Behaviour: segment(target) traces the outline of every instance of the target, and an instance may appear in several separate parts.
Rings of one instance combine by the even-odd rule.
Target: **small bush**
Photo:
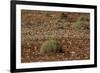
[[[90,20],[89,22],[89,16],[80,16],[74,25],[75,25],[75,27],[79,29],[84,29],[82,30],[87,29],[89,30],[90,28],[89,24]]]
[[[57,40],[47,40],[49,41],[45,41],[42,45],[40,49],[40,53],[43,54],[58,53],[62,52],[61,51],[61,47]]]

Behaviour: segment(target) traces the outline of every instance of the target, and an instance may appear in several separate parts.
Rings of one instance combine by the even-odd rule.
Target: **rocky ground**
[[[76,29],[78,28],[74,26],[77,24],[75,24],[79,17],[82,16],[88,16],[89,18],[89,14],[87,13],[80,13],[62,12],[58,12],[40,11],[22,10],[21,13],[21,61],[22,63],[31,62],[40,62],[49,61],[53,61],[76,60],[82,60],[89,59],[90,57],[90,29]],[[40,48],[44,41],[48,40],[49,39],[57,39],[61,45],[63,50],[64,50],[64,53],[48,54],[40,54]],[[89,25],[89,20],[87,20],[87,21]]]

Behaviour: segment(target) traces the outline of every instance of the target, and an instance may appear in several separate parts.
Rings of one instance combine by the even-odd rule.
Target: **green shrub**
[[[47,40],[49,41],[45,41],[42,45],[40,49],[40,53],[43,54],[47,54],[56,53],[60,53],[61,51],[61,47],[57,40]]]
[[[90,28],[89,23],[90,25],[89,21],[90,23],[89,18],[89,16],[88,15],[84,16],[86,15],[83,16],[83,15],[79,17],[75,24],[74,24],[76,28],[80,29],[84,29],[82,30],[87,29],[89,30]]]

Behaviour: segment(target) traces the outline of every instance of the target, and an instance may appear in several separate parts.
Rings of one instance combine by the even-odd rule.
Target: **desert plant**
[[[90,29],[89,24],[89,17],[90,16],[86,15],[87,16],[83,15],[79,17],[75,24],[74,24],[76,28],[81,29]]]
[[[62,49],[60,45],[57,40],[48,40],[46,41],[42,44],[42,45],[40,49],[40,53],[43,54],[49,54],[54,53],[58,53],[62,52]]]

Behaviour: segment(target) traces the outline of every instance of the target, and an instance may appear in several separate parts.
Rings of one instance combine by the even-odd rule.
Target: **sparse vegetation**
[[[58,53],[61,53],[62,48],[61,47],[61,46],[58,42],[57,40],[47,40],[49,41],[45,41],[42,45],[40,49],[40,53],[43,54]]]
[[[90,28],[89,23],[90,25],[89,20],[89,16],[85,16],[83,15],[79,17],[75,24],[74,24],[76,28],[84,30],[86,29],[89,30]]]
[[[50,11],[26,10],[22,10],[21,13],[21,48],[21,61],[22,63],[37,62],[53,61],[57,61],[80,60],[90,59],[90,27],[90,15],[89,13],[85,13],[69,12],[64,12]]]

